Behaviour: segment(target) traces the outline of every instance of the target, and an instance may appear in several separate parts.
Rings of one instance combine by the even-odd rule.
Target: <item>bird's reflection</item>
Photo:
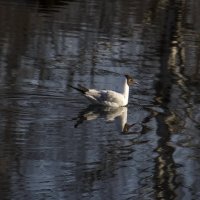
[[[80,111],[77,117],[76,117],[72,119],[77,121],[76,122],[74,126],[76,128],[85,121],[89,121],[94,120],[98,118],[104,118],[106,122],[111,122],[111,121],[115,122],[116,127],[119,132],[127,134],[128,132],[130,135],[130,128],[134,126],[134,124],[128,124],[127,121],[127,116],[128,108],[126,107],[122,107],[116,108],[99,106],[95,105],[89,105],[88,107]]]

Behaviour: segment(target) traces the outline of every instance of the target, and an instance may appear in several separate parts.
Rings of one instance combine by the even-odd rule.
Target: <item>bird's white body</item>
[[[126,78],[124,78],[124,82],[122,86],[123,87],[122,92],[123,93],[119,93],[111,90],[103,90],[89,89],[87,90],[89,91],[85,92],[84,96],[88,99],[94,104],[97,104],[112,107],[120,107],[125,106],[128,104],[129,92],[129,86],[128,86]]]
[[[96,104],[105,106],[112,107],[116,108],[126,106],[128,105],[129,93],[129,85],[133,83],[133,80],[131,76],[125,75],[122,80],[118,83],[117,88],[118,92],[111,90],[103,90],[89,89],[79,85],[79,87],[75,87],[70,85],[69,86],[77,90],[84,96],[93,104]]]

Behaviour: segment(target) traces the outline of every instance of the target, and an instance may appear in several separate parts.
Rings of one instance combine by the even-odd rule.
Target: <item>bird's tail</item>
[[[78,83],[78,87],[74,87],[74,86],[68,84],[68,86],[82,93],[83,94],[84,94],[90,90],[84,87],[79,84]]]

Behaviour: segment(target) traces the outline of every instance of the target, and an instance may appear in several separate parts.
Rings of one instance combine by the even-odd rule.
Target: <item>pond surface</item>
[[[105,200],[154,199],[179,200],[200,199],[200,91],[199,79],[200,75],[200,20],[199,13],[200,5],[199,1],[169,0],[164,1],[150,0],[108,0],[90,0],[34,1],[0,0],[0,195],[2,200],[40,200],[44,199],[53,200],[63,199],[76,200]],[[77,92],[71,89],[68,84],[74,85],[81,84],[91,88],[112,89],[117,85],[123,74],[130,74],[140,83],[130,88],[129,107],[114,110],[89,106],[89,102]],[[129,124],[130,128],[123,132],[125,123]]]

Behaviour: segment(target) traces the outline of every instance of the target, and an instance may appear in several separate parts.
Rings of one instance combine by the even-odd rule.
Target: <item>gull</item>
[[[120,107],[116,108],[110,107],[104,107],[100,106],[90,105],[85,109],[80,112],[77,117],[76,117],[72,119],[77,121],[76,122],[74,126],[76,128],[85,121],[90,121],[95,120],[98,118],[104,118],[106,122],[115,122],[116,129],[120,132],[125,134],[129,133],[129,129],[136,124],[128,124],[127,121],[127,114],[128,108],[126,107]]]
[[[95,104],[111,107],[115,107],[115,108],[119,107],[123,107],[128,105],[129,93],[129,86],[135,83],[134,79],[130,76],[128,75],[124,75],[123,78],[123,82],[118,86],[123,88],[122,89],[120,92],[118,92],[111,90],[103,90],[89,89],[79,84],[78,83],[78,87],[75,87],[71,85],[67,85],[70,87],[78,91],[92,103]]]

